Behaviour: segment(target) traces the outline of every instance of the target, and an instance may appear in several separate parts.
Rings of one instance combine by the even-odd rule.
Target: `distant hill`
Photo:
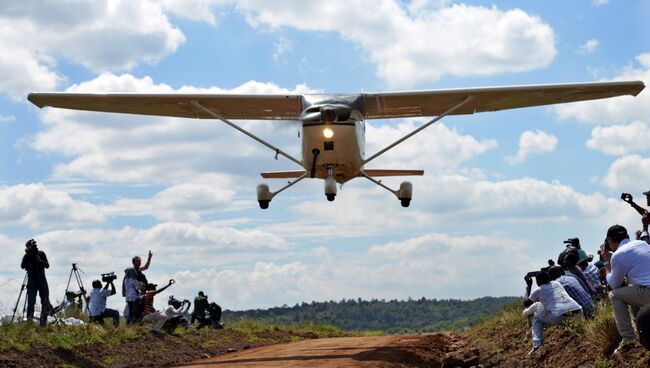
[[[463,330],[473,326],[487,317],[494,315],[500,311],[502,306],[516,302],[521,301],[521,297],[485,297],[466,301],[454,299],[430,299],[422,298],[417,300],[409,299],[405,301],[392,300],[388,301],[375,299],[368,301],[357,299],[323,302],[316,302],[297,304],[292,307],[286,306],[264,309],[241,311],[224,311],[223,316],[225,321],[248,317],[271,323],[297,323],[305,321],[313,321],[318,323],[331,324],[345,330],[379,330],[391,333],[407,333],[422,332],[455,331]]]

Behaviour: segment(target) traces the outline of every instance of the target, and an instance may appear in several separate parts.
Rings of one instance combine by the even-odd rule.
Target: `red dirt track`
[[[437,334],[435,335],[397,336],[349,337],[307,340],[254,348],[182,365],[179,366],[196,368],[217,367],[335,367],[439,367],[443,365],[447,367],[470,367],[478,364],[478,352],[457,351],[466,344],[455,335]]]

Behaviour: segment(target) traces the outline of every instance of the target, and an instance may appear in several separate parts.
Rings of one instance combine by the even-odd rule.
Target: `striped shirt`
[[[595,307],[593,302],[591,298],[587,292],[580,284],[575,278],[569,276],[563,275],[556,280],[562,285],[571,298],[575,300],[583,309],[583,313],[587,314],[591,314],[595,311]]]

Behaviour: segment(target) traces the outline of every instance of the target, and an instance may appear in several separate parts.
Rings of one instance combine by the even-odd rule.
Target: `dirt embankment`
[[[468,367],[477,366],[479,361],[478,350],[468,348],[465,339],[455,334],[416,335],[412,336],[380,336],[315,339],[316,336],[295,336],[282,331],[268,332],[268,336],[255,336],[252,343],[251,336],[227,329],[199,334],[187,333],[182,336],[155,335],[110,346],[91,344],[70,349],[37,347],[25,352],[7,351],[0,354],[0,367],[48,367],[67,366],[90,367],[145,367],[178,366],[303,367],[452,367]]]

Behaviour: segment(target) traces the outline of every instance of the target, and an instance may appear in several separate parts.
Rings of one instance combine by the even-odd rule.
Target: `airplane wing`
[[[410,170],[388,169],[364,169],[363,172],[369,176],[374,177],[378,177],[401,176],[420,176],[424,175],[424,170]]]
[[[470,114],[474,113],[571,102],[599,99],[623,95],[631,95],[635,96],[643,90],[645,86],[642,81],[628,81],[622,82],[587,83],[573,84],[539,85],[441,90],[406,92],[372,93],[362,94],[364,105],[363,115],[367,119],[428,116],[437,116],[472,95],[473,99],[450,114]]]
[[[29,101],[41,108],[47,106],[78,110],[163,116],[209,119],[214,118],[192,105],[190,101],[196,101],[227,119],[295,120],[299,118],[302,110],[302,95],[262,95],[202,94],[150,94],[128,93],[31,93],[28,97]]]

